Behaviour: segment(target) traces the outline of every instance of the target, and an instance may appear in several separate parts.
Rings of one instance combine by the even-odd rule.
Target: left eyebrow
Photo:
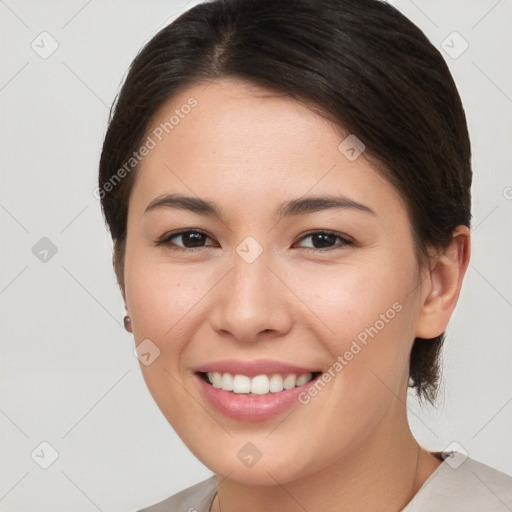
[[[276,213],[279,219],[289,216],[296,215],[303,215],[328,209],[337,208],[353,209],[372,214],[377,215],[371,208],[344,196],[310,196],[308,197],[295,199],[283,203]]]
[[[310,196],[284,202],[276,211],[276,215],[278,219],[296,215],[303,215],[307,214],[335,208],[353,209],[374,215],[378,215],[372,209],[365,205],[343,196]],[[145,208],[145,213],[154,210],[162,208],[174,208],[187,210],[201,215],[214,216],[220,219],[223,219],[222,209],[214,203],[197,197],[190,197],[177,194],[166,194],[156,198]]]

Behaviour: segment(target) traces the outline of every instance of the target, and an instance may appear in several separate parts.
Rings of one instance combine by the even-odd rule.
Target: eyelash
[[[177,246],[171,242],[171,240],[184,234],[199,234],[211,239],[211,237],[205,232],[199,229],[185,229],[166,234],[155,242],[155,246],[165,246],[174,251],[193,252],[197,251],[199,249],[204,249],[205,247],[200,247],[192,248]],[[353,241],[341,234],[333,231],[325,230],[319,230],[315,231],[311,231],[305,234],[298,240],[299,242],[316,234],[328,235],[333,236],[341,240],[341,243],[336,246],[321,249],[309,247],[301,247],[298,249],[306,249],[315,252],[320,252],[324,253],[330,251],[341,248],[344,246],[352,246],[356,244]]]

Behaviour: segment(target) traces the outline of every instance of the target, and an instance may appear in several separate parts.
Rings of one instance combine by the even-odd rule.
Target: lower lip
[[[249,396],[227,391],[214,387],[206,382],[200,374],[194,374],[197,380],[205,397],[214,408],[225,416],[238,421],[255,422],[267,420],[282,413],[294,405],[300,405],[298,399],[298,395],[309,387],[316,379],[316,378],[301,386],[275,393],[270,393],[258,396]]]

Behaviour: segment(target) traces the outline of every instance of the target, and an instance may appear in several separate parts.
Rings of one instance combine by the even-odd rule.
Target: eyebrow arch
[[[303,215],[328,209],[339,208],[353,209],[374,215],[377,215],[372,209],[365,205],[343,196],[312,196],[286,201],[276,210],[276,215],[278,219],[290,216],[299,215]],[[222,209],[214,203],[197,197],[189,197],[178,194],[165,194],[154,199],[147,207],[144,213],[163,208],[171,208],[187,210],[198,214],[216,217],[223,220]]]

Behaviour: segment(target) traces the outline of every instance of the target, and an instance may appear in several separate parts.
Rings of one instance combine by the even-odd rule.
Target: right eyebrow
[[[162,208],[174,208],[187,210],[198,214],[215,216],[222,220],[223,215],[220,207],[211,202],[195,197],[189,197],[176,194],[166,194],[153,199],[146,208],[144,213]]]

